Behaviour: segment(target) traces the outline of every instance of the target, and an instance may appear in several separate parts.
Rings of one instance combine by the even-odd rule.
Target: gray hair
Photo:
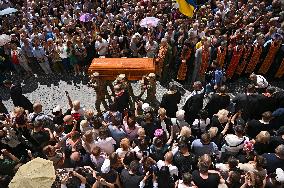
[[[163,42],[166,43],[169,41],[165,38],[162,38],[161,41],[162,44]]]

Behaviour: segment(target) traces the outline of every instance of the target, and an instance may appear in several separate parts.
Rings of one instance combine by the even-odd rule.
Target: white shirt
[[[192,186],[188,186],[183,183],[183,180],[178,180],[178,184],[177,188],[192,188]]]
[[[257,82],[256,80],[257,84],[257,88],[264,88],[268,87],[269,84],[268,83],[266,79],[261,75],[256,75],[257,77]]]
[[[201,131],[201,132],[205,132],[206,128],[210,123],[210,119],[208,118],[205,120],[199,119],[195,119],[192,125],[192,127],[196,127],[195,128],[199,126]]]
[[[198,33],[199,38],[201,38],[205,37],[205,33],[206,32],[202,31]]]
[[[96,146],[100,147],[102,150],[103,151],[108,154],[110,154],[114,152],[114,146],[112,145],[116,144],[116,141],[111,137],[109,137],[103,140],[99,138],[96,142],[95,141]]]
[[[161,126],[164,132],[166,133],[167,137],[168,139],[169,137],[170,136],[168,130],[167,132],[167,128],[164,120],[161,121]]]
[[[69,14],[67,17],[63,15],[61,17],[61,21],[62,21],[64,25],[68,25],[72,19],[72,18]]]
[[[136,147],[131,150],[131,151],[135,152],[136,155],[138,159],[142,159],[143,155],[143,152],[139,150],[141,149],[137,146]]]
[[[124,158],[126,153],[130,150],[126,151],[125,152],[122,148],[118,148],[116,151],[116,152],[120,158]]]
[[[159,169],[163,166],[168,166],[169,168],[169,169],[171,176],[175,175],[178,176],[178,168],[175,166],[171,164],[170,165],[166,165],[164,161],[160,160],[157,162],[157,166]]]
[[[188,32],[188,34],[189,36],[192,32],[194,37],[196,37],[198,34],[198,29],[191,28]]]
[[[108,42],[104,39],[102,39],[102,42],[96,41],[95,43],[95,47],[98,52],[99,55],[101,56],[105,56],[107,52],[108,44]]]
[[[67,48],[66,44],[61,45],[63,46],[58,46],[59,51],[59,55],[61,59],[66,59],[68,57],[67,52]]]

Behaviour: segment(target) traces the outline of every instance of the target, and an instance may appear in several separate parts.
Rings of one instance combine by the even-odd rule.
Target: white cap
[[[142,110],[145,112],[149,112],[151,109],[150,105],[148,103],[144,103],[142,106]]]
[[[97,72],[95,72],[91,75],[94,77],[98,77],[99,75],[99,73]]]
[[[61,106],[59,105],[58,104],[55,108],[54,107],[52,112],[55,112],[53,113],[58,112],[61,110]]]
[[[119,73],[118,78],[123,79],[127,76],[124,74],[120,74]]]
[[[156,76],[155,73],[149,73],[148,77],[155,77]]]

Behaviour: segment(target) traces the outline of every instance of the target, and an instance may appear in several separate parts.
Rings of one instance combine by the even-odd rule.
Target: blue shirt
[[[218,146],[213,142],[211,142],[208,144],[206,144],[206,145],[202,143],[200,139],[197,139],[193,141],[191,146],[192,150],[192,151],[195,155],[199,157],[200,156],[205,155],[203,154],[208,154],[210,155],[214,153],[215,154],[219,154]]]
[[[104,113],[103,116],[103,120],[106,122],[112,122],[111,116],[109,111],[108,111]],[[122,115],[118,110],[116,113],[115,111],[114,117],[115,115],[115,119],[119,122],[122,121]]]
[[[31,57],[33,57],[33,47],[30,45],[26,46],[23,44],[21,48],[23,52],[24,52],[26,56]]]
[[[116,143],[120,143],[121,140],[127,136],[125,132],[121,129],[117,128],[119,127],[113,126],[111,123],[108,127],[109,131],[110,131],[111,135],[116,142]]]
[[[36,48],[34,46],[33,51],[33,53],[34,57],[38,59],[42,59],[46,57],[45,55],[46,55],[44,50],[42,46],[41,48],[40,46]]]
[[[222,84],[223,78],[223,71],[220,69],[216,69],[215,72],[215,80],[214,81],[215,85],[218,85]]]

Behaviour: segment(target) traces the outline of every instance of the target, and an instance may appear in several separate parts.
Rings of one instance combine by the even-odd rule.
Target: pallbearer
[[[106,82],[104,80],[100,79],[99,74],[98,72],[95,72],[90,76],[90,80],[88,84],[90,87],[94,88],[94,89],[96,93],[96,98],[95,107],[97,111],[97,112],[101,112],[100,108],[101,102],[106,110],[108,109],[108,106],[105,100],[107,96],[107,98],[109,98],[109,94],[107,88]]]

